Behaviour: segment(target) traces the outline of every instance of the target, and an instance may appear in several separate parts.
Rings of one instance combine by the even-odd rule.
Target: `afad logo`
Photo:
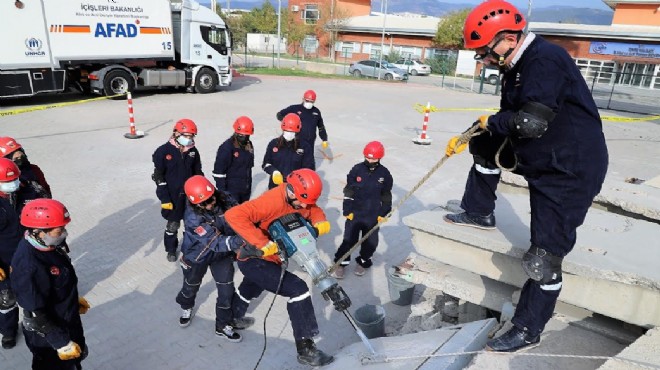
[[[606,51],[607,47],[607,43],[603,42],[594,42],[593,44],[592,42],[591,53],[596,54],[602,54]]]
[[[39,39],[33,37],[25,40],[25,44],[27,49],[28,49],[25,53],[26,56],[44,56],[46,55],[45,51],[42,51],[43,42]]]

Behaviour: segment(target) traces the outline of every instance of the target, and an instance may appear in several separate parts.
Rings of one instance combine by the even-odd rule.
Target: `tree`
[[[465,20],[471,9],[465,9],[451,12],[439,22],[436,34],[433,40],[434,46],[443,48],[454,49],[462,49],[464,46],[463,35],[463,31]]]
[[[348,21],[351,15],[349,11],[340,6],[335,5],[335,1],[325,2],[320,5],[320,17],[318,21],[314,26],[315,34],[320,36],[319,41],[323,46],[327,47],[330,59],[334,62],[334,43],[335,45],[337,31],[341,29]]]
[[[269,1],[265,0],[261,7],[253,9],[248,13],[243,15],[244,20],[247,31],[248,32],[269,34],[277,32],[277,16],[276,11],[272,4]]]
[[[286,38],[289,45],[296,45],[296,49],[304,39],[307,34],[313,30],[311,26],[300,22],[296,22],[296,17],[300,17],[297,13],[293,13],[287,10],[282,12],[282,35]]]

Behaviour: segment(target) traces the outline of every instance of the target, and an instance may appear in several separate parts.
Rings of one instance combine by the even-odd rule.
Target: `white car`
[[[431,68],[429,65],[425,64],[418,60],[401,59],[392,64],[394,64],[397,67],[406,71],[412,75],[429,75],[431,72]]]

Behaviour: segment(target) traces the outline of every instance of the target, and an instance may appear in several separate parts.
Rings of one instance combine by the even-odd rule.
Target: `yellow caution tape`
[[[637,117],[639,118],[631,117],[605,116],[600,116],[603,121],[623,122],[650,121],[656,120],[660,120],[660,115],[651,115],[653,116]],[[439,108],[431,105],[429,112],[439,112],[462,111],[491,111],[496,112],[500,110],[497,108]],[[417,103],[412,107],[418,112],[424,114],[426,109],[426,105]]]
[[[85,99],[69,102],[45,105],[23,108],[8,110],[4,111],[0,111],[0,117],[15,115],[36,111],[43,110],[73,105],[85,103],[100,100],[113,98],[118,97],[123,95],[121,94],[117,95],[109,96],[96,97],[98,98]]]

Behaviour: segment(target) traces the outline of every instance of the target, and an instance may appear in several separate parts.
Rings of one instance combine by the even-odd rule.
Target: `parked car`
[[[386,80],[408,80],[408,74],[403,70],[394,66],[394,65],[383,60],[382,65],[377,61],[371,60],[363,60],[351,64],[349,68],[349,73],[355,77],[360,77],[362,76],[378,78],[380,72],[380,77]]]
[[[401,59],[393,63],[396,67],[403,69],[413,76],[418,75],[429,75],[431,72],[431,68],[429,65],[425,64],[418,60]]]
[[[495,67],[489,67],[484,67],[485,72],[484,75],[484,81],[490,84],[495,85],[499,83],[500,75],[499,69]]]

